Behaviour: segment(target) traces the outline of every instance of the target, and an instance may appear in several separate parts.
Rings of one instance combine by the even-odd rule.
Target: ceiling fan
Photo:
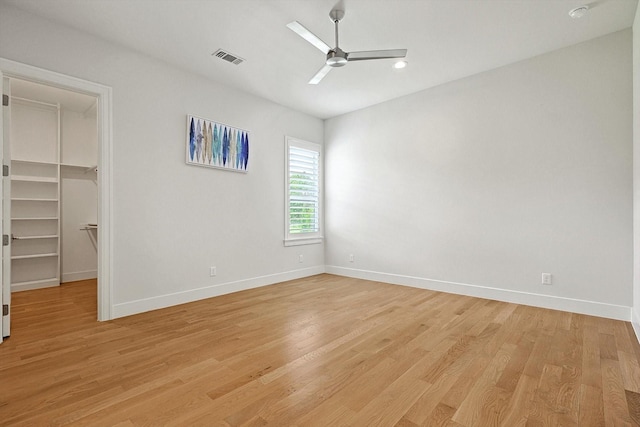
[[[307,41],[326,54],[326,59],[325,64],[312,78],[308,84],[318,84],[328,73],[333,68],[345,66],[347,62],[378,59],[401,58],[406,57],[407,49],[395,49],[364,51],[346,52],[339,48],[338,35],[338,24],[344,17],[346,11],[339,9],[333,9],[329,15],[335,26],[335,47],[332,48],[296,20],[286,25],[289,28]]]

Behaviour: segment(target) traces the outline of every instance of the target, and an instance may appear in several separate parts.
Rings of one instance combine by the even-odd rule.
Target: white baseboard
[[[74,272],[66,273],[62,273],[62,283],[77,281],[84,280],[93,279],[97,278],[97,270],[91,270],[87,271]]]
[[[635,309],[632,309],[632,316],[631,323],[634,330],[639,343],[640,343],[640,307],[636,307]]]
[[[249,289],[320,274],[325,273],[325,265],[252,278],[185,291],[132,301],[113,305],[111,310],[113,319],[149,311],[223,295]]]
[[[49,280],[40,280],[29,282],[25,282],[11,285],[11,292],[18,292],[23,291],[40,289],[59,286],[60,284],[58,279],[53,279]]]
[[[631,307],[553,296],[531,293],[460,283],[436,280],[416,277],[327,265],[325,269],[327,273],[350,277],[382,282],[469,296],[538,307],[552,309],[625,321],[631,321]],[[640,324],[636,324],[636,333],[639,337]]]

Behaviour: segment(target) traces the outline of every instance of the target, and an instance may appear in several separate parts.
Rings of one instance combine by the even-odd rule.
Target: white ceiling
[[[344,51],[407,48],[409,66],[403,70],[392,70],[392,60],[354,62],[333,71],[318,85],[307,85],[308,81],[323,64],[323,54],[287,28],[286,23],[297,20],[333,47],[333,25],[328,16],[337,0],[0,0],[5,3],[145,53],[214,80],[321,118],[328,118],[587,40],[631,27],[638,0],[599,0],[589,3],[590,11],[583,19],[575,20],[568,16],[568,10],[584,4],[583,0],[342,0],[347,15],[340,25],[340,46]],[[245,59],[244,63],[236,66],[210,56],[220,47]]]

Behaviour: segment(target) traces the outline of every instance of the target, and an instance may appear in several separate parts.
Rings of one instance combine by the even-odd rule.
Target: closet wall
[[[16,80],[12,82],[11,125],[11,162],[12,260],[11,273],[12,291],[26,290],[59,285],[60,283],[97,277],[97,132],[94,100],[82,95]]]
[[[97,277],[97,176],[96,170],[97,158],[97,129],[95,103],[85,112],[78,112],[67,109],[62,109],[61,131],[61,282],[67,282],[88,279]]]

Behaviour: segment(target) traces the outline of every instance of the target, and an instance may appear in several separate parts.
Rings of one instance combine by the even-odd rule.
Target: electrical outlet
[[[545,285],[552,285],[552,275],[549,273],[542,273],[542,284]]]
[[[349,262],[353,263],[354,261],[354,254],[350,254],[349,257]]]
[[[303,263],[304,261],[304,257],[301,253],[299,256],[299,263]]]
[[[217,270],[215,266],[211,266],[213,267],[210,267],[210,277],[213,277],[217,275]]]

